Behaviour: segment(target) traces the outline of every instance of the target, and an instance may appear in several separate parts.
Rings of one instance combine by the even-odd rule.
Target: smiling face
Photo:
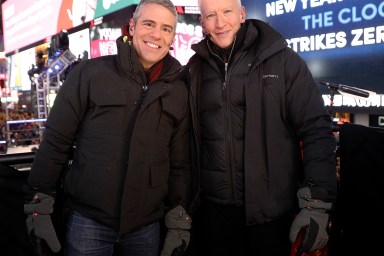
[[[136,24],[132,18],[130,21],[130,28],[129,32],[132,37],[132,43],[137,52],[140,61],[145,70],[147,69],[165,57],[174,39],[176,27],[176,16],[168,9],[158,4],[150,3],[142,6]]]
[[[203,30],[203,32],[210,35],[210,40],[218,46],[222,48],[225,48],[231,45],[235,37],[235,36],[241,25],[241,23],[245,22],[245,8],[241,4],[240,0],[199,0],[199,6],[201,14],[200,20]]]

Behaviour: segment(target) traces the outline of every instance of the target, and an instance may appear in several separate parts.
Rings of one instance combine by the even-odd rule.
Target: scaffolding
[[[54,98],[61,86],[63,81],[62,82],[61,76],[76,58],[75,54],[72,54],[70,50],[65,50],[67,51],[55,53],[58,57],[54,59],[49,63],[47,67],[37,78],[36,86],[37,102],[37,111],[39,119],[47,118],[50,110],[53,104]]]
[[[6,125],[6,131],[7,137],[3,139],[0,138],[0,154],[6,154],[8,147],[16,147],[20,144],[27,145],[30,143],[35,144],[31,141],[41,141],[41,140],[45,126],[45,122],[47,118],[54,101],[54,98],[58,92],[65,78],[64,74],[77,57],[69,50],[58,50],[48,62],[45,69],[38,76],[33,79],[36,86],[36,96],[37,118],[18,120],[9,120],[8,108],[6,108],[6,114],[7,118]],[[34,136],[22,137],[25,133],[32,133]],[[11,134],[16,134],[22,136],[17,138],[12,138]],[[28,126],[27,128],[23,126]]]

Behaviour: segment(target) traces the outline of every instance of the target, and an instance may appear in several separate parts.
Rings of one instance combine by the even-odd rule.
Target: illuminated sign
[[[97,0],[97,6],[96,8],[94,17],[97,18],[116,11],[132,5],[138,4],[141,0]]]
[[[170,54],[180,61],[181,64],[184,65],[187,63],[190,58],[195,52],[191,49],[191,45],[197,43],[201,41],[203,37],[202,28],[198,19],[199,15],[193,15],[185,14],[183,15],[179,15],[179,21],[177,25],[176,31],[175,40],[172,46],[174,48],[170,52]]]
[[[4,43],[5,53],[8,53],[32,43],[36,42],[42,39],[58,32],[57,24],[61,2],[61,0],[8,0],[2,4]]]
[[[129,6],[139,3],[139,0],[8,0],[2,4],[2,13],[4,40],[4,48],[6,54],[39,41],[56,34],[65,29],[69,29],[90,21],[96,18]]]
[[[384,95],[382,94],[378,94],[367,100],[365,100],[360,98],[348,96],[338,95],[334,95],[333,104],[334,107],[356,107],[361,108],[376,107],[380,108],[384,107]],[[331,105],[331,96],[329,95],[323,95],[323,99],[326,107]]]
[[[174,5],[177,6],[198,6],[198,0],[171,0]]]
[[[122,32],[120,27],[117,28],[109,27],[94,26],[91,30],[91,57],[93,58],[108,55],[117,54],[117,50],[116,41],[117,38],[122,35]]]
[[[265,21],[281,33],[287,40],[289,46],[297,52],[307,63],[316,81],[325,81],[335,83],[348,84],[383,94],[384,90],[384,37],[384,0],[261,0],[257,1],[251,0],[241,0],[247,11],[246,14],[247,18],[255,18]],[[322,93],[326,94],[325,90],[321,87]]]
[[[384,126],[384,116],[379,116],[378,119],[378,125],[380,126]]]
[[[79,59],[84,60],[89,58],[90,48],[90,40],[89,33],[90,33],[88,28],[82,30],[68,35],[69,39],[69,48],[73,55],[74,55]]]

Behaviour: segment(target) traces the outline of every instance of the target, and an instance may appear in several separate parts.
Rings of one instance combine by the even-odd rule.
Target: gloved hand
[[[168,229],[163,248],[160,256],[177,256],[182,255],[185,251],[189,243],[190,239],[190,234],[189,230],[191,227],[192,220],[190,216],[186,212],[182,206],[178,205],[178,206],[174,208],[166,214],[165,219],[165,224]]]
[[[42,193],[36,193],[30,203],[24,205],[24,212],[29,215],[26,220],[26,224],[28,233],[32,239],[33,244],[36,237],[39,244],[34,244],[36,251],[40,250],[37,247],[41,246],[39,239],[44,240],[51,250],[56,253],[60,251],[61,247],[60,243],[57,237],[50,215],[53,211],[54,199],[53,197]]]
[[[311,192],[307,186],[298,190],[299,205],[301,210],[294,220],[290,230],[290,240],[293,244],[298,237],[300,231],[304,231],[302,241],[298,248],[296,255],[300,256],[304,253],[308,253],[323,248],[327,244],[329,236],[329,231],[330,223],[328,211],[332,210],[332,203],[325,202],[320,200],[312,199]]]

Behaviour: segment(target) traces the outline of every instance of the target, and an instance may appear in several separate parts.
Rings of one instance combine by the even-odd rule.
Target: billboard
[[[68,35],[69,39],[69,48],[72,53],[76,56],[78,60],[85,60],[89,58],[90,48],[90,38],[89,29],[87,28],[85,29],[84,29]]]
[[[141,1],[139,0],[95,0],[97,1],[97,5],[95,11],[94,18],[97,18],[114,12],[132,5],[136,5]]]
[[[58,33],[63,29],[67,30],[83,24],[103,15],[114,12],[125,7],[136,4],[140,1],[137,0],[8,0],[2,4],[2,13],[4,40],[4,50],[6,54],[24,47],[44,39],[50,36]]]
[[[384,94],[384,0],[275,0],[261,0],[257,1],[251,0],[243,0],[242,2],[247,11],[247,18],[256,18],[267,22],[281,33],[287,39],[288,45],[302,56],[307,63],[316,80],[344,84]],[[323,93],[327,93],[328,88],[319,86]]]
[[[110,15],[103,16],[98,18],[94,20],[93,25],[90,29],[91,58],[94,58],[102,56],[116,54],[117,52],[116,39],[120,36],[126,32],[126,25],[129,24],[129,21],[132,16],[136,6],[130,6],[130,7],[119,10]]]
[[[203,37],[202,28],[199,21],[199,15],[186,13],[184,9],[183,10],[184,12],[178,14],[178,21],[176,31],[175,39],[170,50],[170,54],[180,61],[181,64],[184,65],[187,63],[190,58],[195,52],[191,49],[191,45],[199,42]]]
[[[35,58],[36,53],[34,48],[30,48],[8,57],[8,61],[7,59],[9,73],[8,76],[9,78],[8,85],[11,90],[16,90],[27,91],[31,90],[31,82],[28,75],[28,72],[31,68],[36,62],[36,56]]]

